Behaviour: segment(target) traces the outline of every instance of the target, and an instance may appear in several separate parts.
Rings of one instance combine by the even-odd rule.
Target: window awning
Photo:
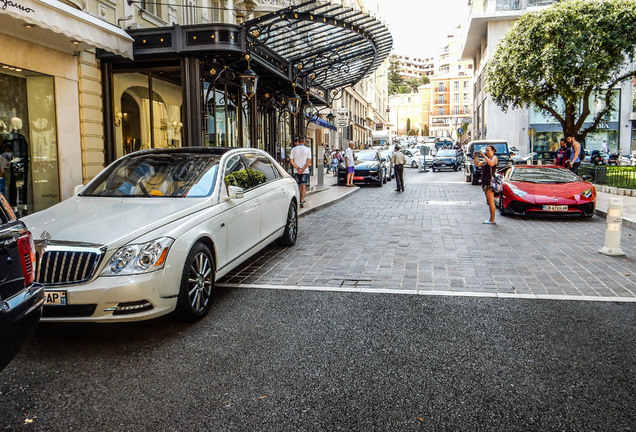
[[[248,42],[255,47],[263,46],[290,65],[292,75],[307,80],[307,84],[329,90],[349,85],[354,85],[377,68],[389,55],[394,41],[386,26],[375,18],[360,11],[327,1],[311,0],[296,6],[292,6],[267,14],[244,23]]]
[[[133,58],[132,38],[123,30],[102,20],[55,0],[15,0],[5,3],[0,9],[0,32],[22,39],[65,52],[71,52],[94,48],[100,48],[118,55],[131,59]]]

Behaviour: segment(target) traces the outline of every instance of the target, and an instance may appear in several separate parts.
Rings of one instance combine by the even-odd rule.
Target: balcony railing
[[[549,6],[561,0],[473,0],[471,7],[471,15],[478,15],[493,12],[518,11],[524,10],[530,7],[536,7]]]

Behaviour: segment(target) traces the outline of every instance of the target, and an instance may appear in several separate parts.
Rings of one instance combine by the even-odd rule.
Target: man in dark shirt
[[[569,159],[570,152],[568,150],[567,143],[565,138],[561,138],[560,143],[560,148],[556,152],[554,164],[559,166],[566,167],[566,164]]]

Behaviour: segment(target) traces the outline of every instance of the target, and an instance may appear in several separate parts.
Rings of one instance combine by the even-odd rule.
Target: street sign
[[[338,117],[338,127],[346,127],[349,125],[349,121],[348,117]]]
[[[336,110],[336,112],[339,114],[344,115],[348,114],[349,111],[348,108],[344,107],[341,107]]]
[[[459,127],[461,128],[458,128],[457,133],[459,135],[463,134],[464,132],[463,128]]]

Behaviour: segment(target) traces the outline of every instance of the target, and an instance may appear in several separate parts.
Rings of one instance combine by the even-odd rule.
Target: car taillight
[[[27,232],[19,236],[17,243],[25,280],[25,286],[31,285],[35,279],[35,263],[36,257],[34,244],[31,233],[27,231]]]

